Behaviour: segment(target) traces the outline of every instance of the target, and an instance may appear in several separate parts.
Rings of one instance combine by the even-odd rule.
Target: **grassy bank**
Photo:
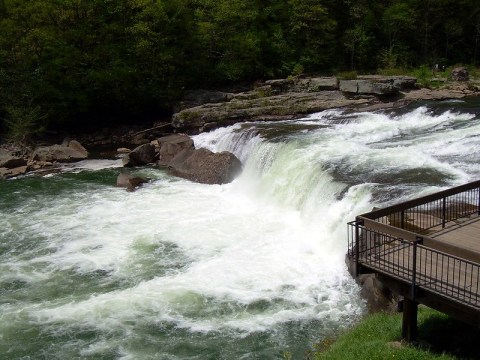
[[[392,315],[382,314],[376,314],[370,315],[348,332],[342,334],[336,339],[327,339],[317,345],[317,350],[310,358],[318,360],[334,359],[345,360],[353,359],[357,360],[368,359],[403,359],[407,360],[424,359],[480,359],[480,352],[478,348],[478,339],[480,339],[480,331],[434,310],[420,306],[418,315],[419,331],[419,344],[415,346],[405,344],[400,342],[401,326],[401,314]]]

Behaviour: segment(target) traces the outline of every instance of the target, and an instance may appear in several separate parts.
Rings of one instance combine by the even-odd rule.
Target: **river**
[[[383,206],[480,178],[480,100],[472,99],[418,104],[387,112],[361,113],[339,110],[329,110],[300,119],[273,123],[244,123],[194,136],[195,147],[207,147],[215,151],[230,150],[241,159],[244,169],[241,176],[228,185],[203,185],[172,177],[164,169],[136,168],[133,173],[150,177],[152,181],[131,194],[114,186],[121,162],[117,159],[90,160],[66,166],[61,173],[43,176],[33,174],[12,180],[0,180],[0,359],[266,359],[301,358],[317,342],[334,336],[360,319],[366,311],[357,286],[347,273],[343,258],[347,245],[346,222],[375,206]]]

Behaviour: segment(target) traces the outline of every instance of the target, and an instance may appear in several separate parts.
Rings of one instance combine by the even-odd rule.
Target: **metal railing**
[[[348,256],[355,267],[354,271],[357,275],[363,272],[378,272],[408,284],[411,288],[410,298],[415,299],[417,290],[420,289],[443,296],[474,308],[480,309],[480,253],[460,246],[439,241],[426,235],[435,231],[453,225],[456,220],[469,217],[474,214],[480,215],[480,180],[467,184],[361,215],[348,224],[349,232]]]
[[[433,228],[438,227],[444,228],[449,225],[449,222],[475,214],[480,214],[480,181],[476,181],[440,192],[388,207],[367,213],[360,216],[366,218],[382,223],[421,234],[429,234]]]
[[[420,289],[452,299],[465,305],[479,309],[480,305],[479,287],[480,275],[480,264],[473,262],[436,250],[424,245],[422,237],[417,237],[413,240],[391,235],[378,229],[372,229],[365,226],[362,220],[349,222],[349,241],[348,256],[355,261],[355,264],[363,269],[356,273],[376,271],[403,282],[410,286],[410,298],[415,300],[417,291]]]

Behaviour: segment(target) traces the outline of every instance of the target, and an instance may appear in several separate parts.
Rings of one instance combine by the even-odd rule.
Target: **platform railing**
[[[357,267],[357,274],[367,272],[378,272],[410,285],[410,299],[415,300],[419,289],[434,293],[471,307],[480,309],[479,285],[480,273],[480,264],[425,246],[424,241],[429,239],[418,236],[413,239],[410,232],[405,230],[406,238],[384,232],[380,228],[374,229],[365,226],[361,219],[348,224],[349,232],[349,243],[348,256],[353,260]]]
[[[450,222],[476,214],[480,214],[480,181],[476,181],[470,183],[405,202],[370,212],[359,216],[366,218],[382,223],[421,234],[429,234],[435,227],[445,228]]]

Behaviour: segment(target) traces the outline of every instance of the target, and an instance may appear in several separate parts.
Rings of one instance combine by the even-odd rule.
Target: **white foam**
[[[379,113],[349,114],[347,122],[342,120],[343,112],[335,110],[312,115],[297,122],[322,124],[320,129],[289,134],[288,141],[268,141],[261,137],[254,124],[232,126],[196,136],[194,145],[218,151],[232,150],[243,160],[244,172],[233,183],[225,185],[203,185],[170,177],[160,170],[146,170],[155,181],[132,193],[112,187],[78,188],[59,196],[46,196],[19,205],[15,212],[1,213],[0,224],[9,236],[14,234],[21,243],[30,238],[38,241],[22,257],[12,251],[10,260],[2,264],[0,280],[22,279],[32,284],[70,272],[82,275],[105,273],[105,281],[114,283],[126,279],[128,285],[105,292],[60,297],[39,302],[2,305],[6,317],[13,318],[19,313],[27,314],[30,322],[61,330],[71,327],[85,326],[106,331],[128,331],[137,320],[149,325],[166,323],[195,332],[230,331],[245,333],[267,330],[292,321],[320,320],[338,322],[355,316],[364,309],[354,282],[346,272],[344,261],[346,246],[346,222],[373,207],[372,193],[383,190],[387,192],[409,187],[399,198],[428,193],[440,187],[472,179],[480,174],[478,124],[473,115],[448,112],[435,116],[424,107],[407,114],[394,117]],[[429,169],[443,174],[446,180],[438,183],[381,184],[369,179],[401,170]],[[96,169],[116,166],[117,162],[96,164],[90,162],[80,167]],[[100,352],[105,343],[99,342],[86,350],[85,354]],[[159,269],[158,264],[166,264],[164,271]]]
[[[118,168],[123,166],[121,159],[113,159],[115,160],[107,159],[87,159],[89,160],[84,160],[72,163],[65,163],[60,165],[60,168],[64,171],[68,171],[77,172],[85,170],[96,171],[104,169]]]

